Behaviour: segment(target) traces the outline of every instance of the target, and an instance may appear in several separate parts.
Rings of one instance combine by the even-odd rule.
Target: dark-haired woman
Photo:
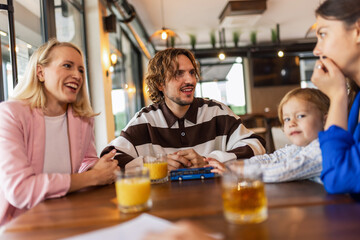
[[[316,86],[330,98],[330,107],[324,132],[319,132],[319,139],[323,157],[323,170],[321,176],[323,182],[326,189],[329,193],[360,193],[360,129],[359,118],[360,96],[357,92],[348,87],[354,85],[356,90],[360,85],[360,4],[359,0],[327,0],[320,5],[316,11],[317,21],[317,35],[318,41],[313,53],[321,58],[315,64],[312,80]],[[352,107],[348,115],[348,104],[352,101]],[[351,92],[356,97],[354,99],[349,98]]]

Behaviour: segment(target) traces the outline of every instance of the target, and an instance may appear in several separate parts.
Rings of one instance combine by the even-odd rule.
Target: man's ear
[[[158,87],[158,90],[163,92],[164,88],[164,84],[160,84],[156,87]]]
[[[44,71],[43,66],[39,65],[37,65],[36,69],[36,73],[37,77],[40,82],[44,82],[45,80],[44,75]]]

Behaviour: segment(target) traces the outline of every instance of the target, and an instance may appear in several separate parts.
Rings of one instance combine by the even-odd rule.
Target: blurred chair
[[[247,114],[245,115],[240,115],[240,117],[245,127],[252,131],[256,134],[260,136],[265,139],[266,143],[266,151],[267,153],[271,153],[275,150],[274,149],[273,139],[271,131],[271,123],[273,119],[274,118],[268,118],[264,115],[260,114]]]
[[[272,127],[271,130],[275,150],[285,147],[287,145],[292,144],[289,139],[288,139],[283,131],[282,127]]]

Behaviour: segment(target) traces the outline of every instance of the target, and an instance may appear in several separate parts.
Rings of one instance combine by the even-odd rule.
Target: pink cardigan
[[[29,106],[19,101],[9,101],[0,103],[0,225],[1,225],[47,198],[54,198],[64,196],[68,191],[70,187],[70,174],[48,174],[43,172],[45,145],[45,125],[44,116],[41,109],[35,109],[31,110]],[[93,128],[93,119],[76,117],[73,114],[70,106],[67,113],[72,173],[82,172],[94,165],[98,158],[95,150]]]

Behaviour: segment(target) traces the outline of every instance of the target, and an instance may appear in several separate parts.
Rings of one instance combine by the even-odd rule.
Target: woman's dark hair
[[[315,10],[316,16],[320,16],[326,19],[331,19],[343,21],[347,26],[352,26],[360,17],[360,4],[359,0],[327,0],[321,4],[321,5]]]

